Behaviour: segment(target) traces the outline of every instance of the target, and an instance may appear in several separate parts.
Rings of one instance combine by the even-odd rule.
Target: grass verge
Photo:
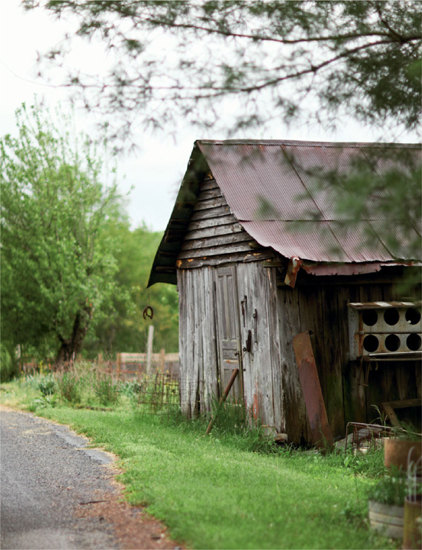
[[[204,422],[184,422],[174,416],[142,415],[124,402],[107,411],[79,409],[57,402],[54,407],[47,404],[36,408],[36,414],[69,425],[120,457],[124,474],[120,477],[126,488],[126,496],[132,504],[146,506],[147,511],[165,523],[174,538],[185,541],[189,548],[243,548],[247,549],[310,548],[398,548],[396,543],[371,533],[367,524],[367,490],[383,472],[380,452],[367,456],[336,454],[325,456],[312,452],[300,452],[287,448],[281,452],[250,452],[250,442],[246,436],[229,433],[217,428],[210,437],[204,438]],[[2,403],[17,407],[30,407],[36,397],[36,390],[15,382],[3,385]]]

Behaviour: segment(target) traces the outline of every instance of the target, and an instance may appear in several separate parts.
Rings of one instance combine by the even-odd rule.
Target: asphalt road
[[[111,482],[113,474],[107,465],[113,460],[105,453],[86,448],[86,440],[75,435],[67,428],[27,414],[2,410],[1,417],[1,549],[25,549],[119,549],[119,544],[116,538],[113,525],[102,516],[85,514],[80,514],[97,500],[104,502],[115,497],[116,489]]]

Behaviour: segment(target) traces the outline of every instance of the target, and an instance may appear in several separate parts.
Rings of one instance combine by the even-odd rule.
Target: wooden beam
[[[406,400],[402,400],[390,402],[383,402],[382,406],[385,412],[388,416],[392,425],[396,427],[401,427],[401,426],[394,409],[409,408],[413,407],[422,406],[422,399],[408,399]]]

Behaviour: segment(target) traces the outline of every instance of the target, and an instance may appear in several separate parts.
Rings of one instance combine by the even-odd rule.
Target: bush
[[[119,393],[119,386],[118,382],[114,382],[112,378],[109,376],[98,375],[94,380],[94,391],[97,398],[101,404],[105,406],[114,404],[118,401]]]
[[[56,383],[52,375],[50,375],[52,374],[41,377],[40,378],[38,382],[38,388],[44,397],[45,396],[50,396],[56,393],[57,389]]]
[[[122,383],[121,383],[119,387],[119,391],[121,394],[126,396],[132,399],[137,397],[141,391],[141,385],[136,381],[127,381]]]
[[[0,382],[7,382],[13,379],[18,373],[18,366],[16,362],[4,345],[0,344]]]
[[[79,381],[77,377],[72,372],[66,372],[62,374],[57,376],[57,384],[60,396],[65,400],[69,402],[75,404],[80,403],[81,399],[80,391],[79,386]]]
[[[406,495],[407,488],[406,481],[406,476],[397,471],[391,475],[386,476],[375,485],[368,490],[368,499],[371,500],[390,505],[403,506]]]

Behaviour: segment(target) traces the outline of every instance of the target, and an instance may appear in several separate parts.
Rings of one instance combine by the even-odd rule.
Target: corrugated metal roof
[[[335,210],[336,194],[328,189],[323,192],[315,190],[316,174],[324,170],[343,174],[351,171],[353,162],[359,157],[373,173],[375,179],[380,177],[373,168],[365,151],[378,147],[396,149],[413,149],[421,158],[421,148],[417,145],[387,145],[379,144],[295,142],[274,140],[249,142],[227,141],[201,141],[197,142],[232,211],[247,231],[263,246],[270,246],[286,257],[297,256],[304,259],[320,262],[348,262],[393,261],[397,259],[387,246],[376,216],[371,214],[371,219],[357,222],[345,215],[338,215]],[[407,237],[411,239],[418,236],[414,228]],[[369,239],[371,243],[370,247],[362,245]],[[412,260],[404,255],[403,260]]]
[[[193,208],[201,179],[206,171],[210,169],[230,208],[245,230],[262,246],[271,248],[288,258],[295,257],[316,262],[343,262],[347,264],[371,262],[394,262],[398,259],[389,248],[384,236],[381,221],[371,214],[371,219],[358,222],[348,219],[347,215],[338,216],[335,209],[335,193],[329,190],[315,192],[315,172],[331,170],[340,173],[350,173],[354,162],[358,157],[366,163],[376,179],[390,161],[383,159],[376,167],[373,163],[372,152],[378,148],[390,151],[393,158],[399,149],[409,150],[420,159],[422,151],[420,145],[406,144],[337,143],[275,140],[238,140],[218,141],[202,140],[196,142],[169,223],[155,259],[150,278],[149,285],[159,282],[176,282],[175,263]],[[399,241],[412,240],[418,237],[417,227]],[[400,260],[413,260],[403,255]],[[368,234],[370,245],[363,246],[364,242],[368,243]]]

